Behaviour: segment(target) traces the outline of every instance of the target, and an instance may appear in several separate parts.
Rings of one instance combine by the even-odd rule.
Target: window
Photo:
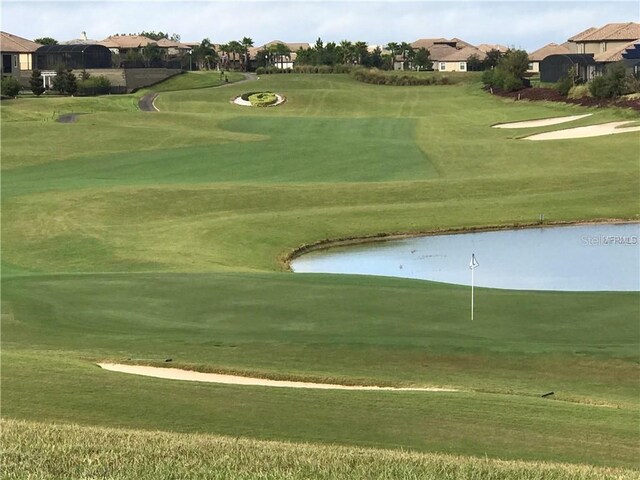
[[[13,55],[14,63],[14,68],[17,68],[18,66],[18,55]]]
[[[533,70],[533,62],[529,62],[528,65],[527,69],[529,70]]]
[[[440,65],[440,70],[443,71],[446,69],[446,64],[443,62],[441,62]]]
[[[459,65],[459,70],[462,71],[466,71],[466,62],[460,62]]]

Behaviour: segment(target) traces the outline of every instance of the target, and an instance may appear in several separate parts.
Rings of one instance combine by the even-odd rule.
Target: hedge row
[[[401,75],[385,73],[379,70],[373,69],[360,69],[352,71],[352,76],[357,80],[366,83],[381,85],[410,86],[429,85],[448,85],[453,83],[449,77],[445,76],[423,76]]]
[[[255,73],[259,75],[268,74],[302,73],[324,74],[341,73],[349,73],[355,68],[350,65],[333,65],[335,66],[323,65],[318,66],[310,65],[299,65],[292,68],[286,68],[282,69],[274,66],[266,67],[258,67]]]

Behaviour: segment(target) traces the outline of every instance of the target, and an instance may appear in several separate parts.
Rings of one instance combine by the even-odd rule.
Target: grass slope
[[[2,122],[3,414],[9,418],[248,436],[265,439],[380,446],[493,457],[638,467],[638,303],[636,294],[514,292],[479,289],[477,324],[466,321],[467,289],[448,285],[383,278],[282,274],[282,259],[297,246],[327,238],[533,222],[541,212],[551,221],[638,217],[637,134],[558,142],[523,142],[516,138],[523,133],[489,128],[494,123],[590,112],[575,106],[505,101],[481,92],[477,85],[398,87],[361,84],[343,75],[272,75],[250,83],[199,89],[201,77],[183,76],[172,80],[191,90],[163,92],[156,102],[162,112],[149,114],[135,110],[136,95],[86,99],[24,99],[1,104]],[[182,367],[279,377],[397,385],[451,385],[464,391],[452,394],[292,391],[172,382],[101,371],[91,363],[104,359],[157,363],[168,356]],[[252,109],[230,104],[230,97],[259,88],[287,95],[288,102],[276,108]],[[627,111],[604,109],[570,126],[638,118]],[[53,122],[59,113],[84,112],[74,124]],[[538,398],[549,389],[557,392],[555,400]]]
[[[64,477],[70,479],[92,478],[117,479],[136,478],[140,480],[162,478],[201,479],[284,479],[310,478],[325,479],[365,478],[441,480],[488,479],[496,480],[517,478],[525,480],[615,480],[638,479],[637,471],[562,464],[504,461],[437,454],[419,454],[399,451],[296,444],[207,435],[191,435],[73,426],[11,421],[1,422],[7,446],[3,451],[4,478],[8,480],[22,478],[23,471],[30,471],[34,477],[46,479]]]

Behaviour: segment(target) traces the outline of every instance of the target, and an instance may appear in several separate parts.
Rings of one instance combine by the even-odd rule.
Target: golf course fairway
[[[171,444],[207,463],[212,478],[260,476],[260,472],[203,452],[234,442],[234,451],[259,466],[261,457],[272,455],[274,477],[349,478],[346,463],[366,477],[389,475],[420,478],[639,478],[639,304],[637,292],[544,292],[476,288],[474,322],[469,321],[469,287],[386,277],[291,273],[286,265],[291,252],[323,240],[534,224],[541,218],[553,223],[639,219],[638,132],[579,139],[532,142],[521,138],[567,127],[559,124],[513,130],[490,128],[494,124],[589,114],[571,122],[571,128],[640,119],[630,110],[514,101],[487,94],[473,73],[457,84],[407,87],[363,84],[344,74],[264,75],[258,80],[220,86],[200,72],[169,80],[154,102],[159,112],[141,112],[136,106],[143,93],[86,98],[21,98],[2,102],[2,425],[12,446],[3,453],[7,479],[32,471],[37,478],[100,475],[105,465],[117,465],[122,478],[154,478],[153,462],[179,473],[180,458],[160,453]],[[97,363],[138,364],[297,382],[452,389],[456,392],[323,390],[190,382],[139,376],[104,370]],[[276,108],[240,108],[229,100],[251,91],[278,92],[288,100]],[[139,461],[121,461],[135,437]],[[55,122],[59,114],[79,113],[74,123]],[[84,465],[92,454],[105,461]],[[376,457],[363,465],[352,459]]]

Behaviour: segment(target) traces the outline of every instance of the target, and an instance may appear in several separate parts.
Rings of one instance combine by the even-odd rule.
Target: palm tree
[[[403,63],[403,68],[404,70],[407,66],[407,59],[409,55],[409,52],[412,52],[413,50],[412,46],[409,43],[405,42],[401,42],[400,47]]]
[[[243,48],[244,67],[244,71],[248,71],[249,59],[249,48],[250,48],[254,46],[254,44],[253,40],[249,37],[243,37],[242,41],[240,42]]]
[[[244,52],[244,48],[240,42],[233,40],[228,43],[229,50],[232,55],[232,62],[235,68],[236,62],[236,54],[240,55]]]
[[[353,44],[353,48],[357,61],[358,64],[362,64],[363,62],[364,57],[367,55],[368,51],[368,47],[367,43],[362,41],[358,41]]]
[[[395,66],[395,58],[398,51],[399,53],[400,47],[399,43],[391,42],[387,44],[387,48],[391,53],[391,69],[393,70]]]
[[[221,65],[222,69],[228,68],[229,66],[229,60],[230,46],[227,42],[227,44],[224,44],[220,45],[220,49],[223,53],[224,54],[221,59],[222,60]]]
[[[344,64],[348,64],[352,63],[353,59],[353,44],[347,40],[342,40],[339,45],[339,49],[341,57],[341,62]]]
[[[291,59],[291,52],[290,48],[286,45],[282,43],[277,43],[270,46],[269,45],[269,49],[270,53],[274,56],[276,61],[280,62],[280,68],[284,70],[284,59],[286,58]]]

